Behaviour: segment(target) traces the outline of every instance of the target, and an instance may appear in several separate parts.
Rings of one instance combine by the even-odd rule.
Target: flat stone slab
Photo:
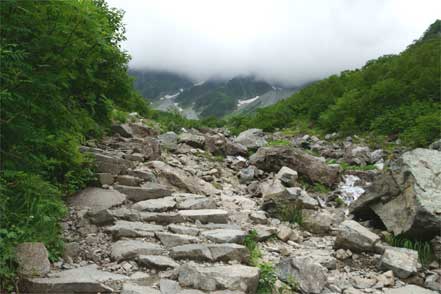
[[[202,230],[196,227],[187,226],[178,224],[170,224],[169,226],[168,224],[168,229],[172,232],[177,234],[181,234],[193,236],[198,236],[199,234]]]
[[[167,248],[188,244],[197,243],[201,240],[198,238],[193,236],[177,234],[166,232],[159,232],[155,233],[155,235],[161,242],[164,246],[169,247]]]
[[[106,228],[106,232],[110,232],[115,239],[119,239],[123,237],[134,237],[132,238],[141,237],[153,237],[155,232],[162,231],[164,230],[164,227],[160,225],[157,225],[140,222],[134,222],[122,220],[117,220],[113,226]]]
[[[235,243],[242,244],[247,234],[247,232],[241,230],[225,229],[217,229],[215,230],[211,230],[202,232],[201,235],[202,236],[213,242],[218,243]]]
[[[387,247],[384,252],[380,262],[380,267],[384,269],[391,270],[393,271],[395,275],[401,278],[407,278],[412,275],[416,273],[419,265],[418,258],[418,253],[417,251],[404,248]]]
[[[346,220],[339,225],[337,232],[337,237],[335,243],[335,248],[351,249],[352,251],[361,252],[365,251],[370,252],[374,252],[376,243],[380,242],[380,237],[372,232],[371,231],[355,221],[351,220]]]
[[[122,289],[121,294],[161,294],[160,290],[147,286],[143,286],[139,285],[129,282],[128,282],[124,284]]]
[[[81,209],[89,208],[89,213],[93,215],[103,210],[116,206],[123,204],[126,199],[125,195],[117,191],[113,190],[99,188],[89,187],[79,192],[69,199],[69,204],[73,207]]]
[[[138,257],[138,262],[148,268],[153,268],[161,270],[165,270],[171,268],[175,268],[179,266],[180,265],[171,258],[166,256],[152,255],[142,255]]]
[[[50,274],[47,278],[37,278],[25,279],[21,288],[22,291],[26,293],[70,293],[104,293],[113,292],[117,289],[111,286],[114,283],[119,283],[128,279],[130,279],[126,276],[98,270],[96,265],[87,266]]]
[[[177,202],[177,208],[182,210],[186,210],[209,209],[215,209],[218,207],[217,206],[214,200],[210,198],[205,196],[187,193],[174,193],[175,198]]]
[[[194,221],[199,221],[202,223],[227,223],[228,219],[228,212],[224,210],[218,209],[202,209],[200,210],[185,210],[179,211],[179,214],[185,218]]]
[[[158,244],[147,242],[140,240],[121,240],[116,242],[112,245],[111,252],[111,256],[113,260],[119,261],[125,259],[130,259],[140,255],[161,255],[165,251]]]
[[[152,199],[138,202],[132,206],[133,209],[141,211],[156,212],[162,212],[166,211],[171,210],[176,206],[176,202],[174,201],[173,197],[164,197],[166,198]]]
[[[127,196],[128,199],[132,201],[137,202],[144,200],[161,198],[171,195],[171,191],[165,186],[160,184],[154,183],[147,183],[142,186],[138,187],[119,185],[115,185],[114,188]]]
[[[191,287],[207,291],[223,290],[240,291],[251,294],[256,292],[259,278],[259,272],[258,268],[241,265],[228,265],[206,266],[197,265],[193,263],[188,263],[181,266],[178,271],[178,278],[179,284],[183,287]]]
[[[248,249],[244,246],[230,243],[224,244],[190,244],[178,246],[174,247],[170,249],[170,256],[175,259],[186,259],[198,261],[222,261],[227,262],[233,260],[241,262],[247,262],[249,259],[249,253]]]
[[[427,289],[423,288],[419,286],[413,285],[406,285],[406,286],[398,288],[392,289],[385,289],[385,294],[434,294],[437,292]]]

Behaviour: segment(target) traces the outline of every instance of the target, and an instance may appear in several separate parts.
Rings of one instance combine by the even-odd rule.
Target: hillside
[[[238,115],[230,120],[230,126],[238,131],[253,127],[261,128],[267,131],[292,127],[306,126],[322,132],[338,132],[342,134],[369,133],[386,136],[390,139],[399,138],[403,141],[416,146],[422,146],[428,144],[440,136],[441,117],[440,82],[441,23],[438,19],[428,29],[421,38],[410,45],[401,53],[397,55],[386,55],[374,60],[369,61],[360,69],[342,72],[338,75],[334,75],[304,88],[289,98],[269,107],[257,110],[256,114],[248,115]]]

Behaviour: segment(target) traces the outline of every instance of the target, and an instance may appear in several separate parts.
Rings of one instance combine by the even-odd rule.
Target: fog
[[[108,0],[110,6],[120,8],[126,11],[125,18],[127,41],[122,45],[132,57],[130,68],[168,71],[178,73],[199,81],[215,78],[229,78],[239,75],[254,75],[267,81],[280,83],[286,85],[297,85],[361,66],[369,60],[387,54],[395,54],[404,50],[408,44],[419,37],[432,22],[441,17],[441,1],[437,0],[414,1],[400,0],[274,0],[270,1],[248,0],[144,0]]]

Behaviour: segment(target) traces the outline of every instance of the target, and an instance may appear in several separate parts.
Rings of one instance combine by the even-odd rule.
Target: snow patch
[[[249,104],[257,100],[257,98],[258,100],[260,96],[257,96],[252,98],[244,100],[239,100],[237,106],[239,107],[243,105]]]

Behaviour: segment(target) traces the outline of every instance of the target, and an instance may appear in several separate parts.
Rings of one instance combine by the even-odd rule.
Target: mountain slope
[[[361,69],[346,71],[315,83],[304,88],[289,98],[269,107],[257,110],[255,115],[240,115],[231,119],[230,124],[237,131],[252,127],[257,127],[269,131],[278,128],[285,128],[298,125],[302,123],[318,129],[324,132],[332,132],[337,131],[343,134],[351,134],[363,132],[372,132],[378,135],[387,135],[390,139],[399,138],[411,144],[418,146],[426,145],[441,135],[441,116],[440,83],[441,22],[437,19],[420,39],[415,42],[399,55],[388,55],[369,61]]]

